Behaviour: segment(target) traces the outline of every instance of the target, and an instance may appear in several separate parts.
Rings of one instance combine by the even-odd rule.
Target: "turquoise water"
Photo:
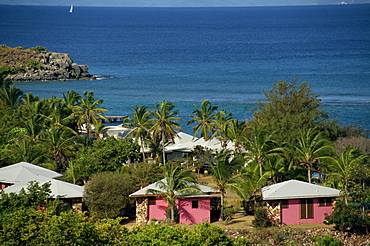
[[[0,43],[13,47],[20,46],[27,48],[39,45],[46,47],[51,51],[69,53],[76,63],[89,65],[91,74],[113,76],[115,78],[92,81],[42,82],[16,84],[24,90],[43,97],[58,96],[69,90],[84,91],[93,90],[97,98],[104,99],[104,106],[110,110],[110,115],[129,115],[133,105],[146,105],[152,109],[156,101],[169,100],[175,104],[180,116],[188,120],[194,104],[198,105],[205,99],[232,113],[237,119],[250,119],[252,115],[250,109],[255,107],[255,101],[265,99],[261,90],[268,90],[279,80],[288,80],[293,77],[300,77],[300,82],[308,80],[313,92],[319,93],[323,103],[322,108],[344,123],[357,123],[370,130],[370,5],[319,6],[227,8],[121,8],[75,7],[73,14],[68,13],[69,7],[13,6],[0,6]]]

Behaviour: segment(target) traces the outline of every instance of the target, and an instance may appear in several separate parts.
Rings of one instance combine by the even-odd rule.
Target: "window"
[[[192,206],[193,210],[194,208],[198,208],[198,200],[192,200]]]
[[[300,218],[303,219],[310,219],[314,218],[313,209],[313,199],[301,199],[300,202],[301,209],[300,210],[301,214]]]
[[[149,197],[148,201],[148,205],[156,205],[156,197]]]
[[[333,200],[333,198],[319,198],[319,206],[332,206]]]
[[[289,208],[289,200],[281,200],[281,208]]]

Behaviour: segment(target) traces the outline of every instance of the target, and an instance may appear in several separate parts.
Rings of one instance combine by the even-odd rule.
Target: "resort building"
[[[265,201],[271,217],[275,222],[286,225],[309,223],[321,223],[325,220],[325,216],[331,214],[333,210],[334,201],[340,194],[339,190],[297,180],[289,180],[283,182],[264,187],[262,189],[262,196],[264,201]]]
[[[198,223],[211,222],[211,199],[213,194],[219,194],[219,191],[207,186],[198,184],[197,186],[202,193],[198,195],[182,195],[178,194],[178,197],[175,202],[179,216],[179,223]],[[143,225],[152,220],[162,220],[166,219],[166,210],[169,204],[165,201],[165,197],[151,192],[151,190],[162,190],[159,185],[159,181],[141,189],[131,194],[130,197],[136,197],[136,224]],[[165,182],[164,178],[161,182]]]

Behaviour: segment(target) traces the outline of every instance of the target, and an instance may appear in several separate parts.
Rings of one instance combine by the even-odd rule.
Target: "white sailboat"
[[[70,8],[69,12],[72,13],[73,11],[73,3],[70,7]]]

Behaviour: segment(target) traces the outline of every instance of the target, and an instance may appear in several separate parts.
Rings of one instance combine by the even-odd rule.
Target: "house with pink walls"
[[[197,184],[202,194],[179,196],[175,203],[178,210],[179,218],[179,223],[199,223],[210,222],[211,216],[211,199],[213,194],[219,194],[219,191],[207,186]],[[149,221],[154,220],[162,220],[166,219],[166,210],[169,204],[164,199],[165,197],[149,192],[152,190],[159,190],[158,181],[133,193],[129,196],[136,198],[136,224],[141,225],[145,224]]]
[[[339,190],[327,187],[321,185],[313,184],[297,180],[289,180],[283,182],[264,187],[262,189],[262,195],[263,199],[266,203],[270,216],[275,222],[286,225],[309,223],[324,223],[326,215],[330,215],[333,211],[334,201],[340,194]]]

